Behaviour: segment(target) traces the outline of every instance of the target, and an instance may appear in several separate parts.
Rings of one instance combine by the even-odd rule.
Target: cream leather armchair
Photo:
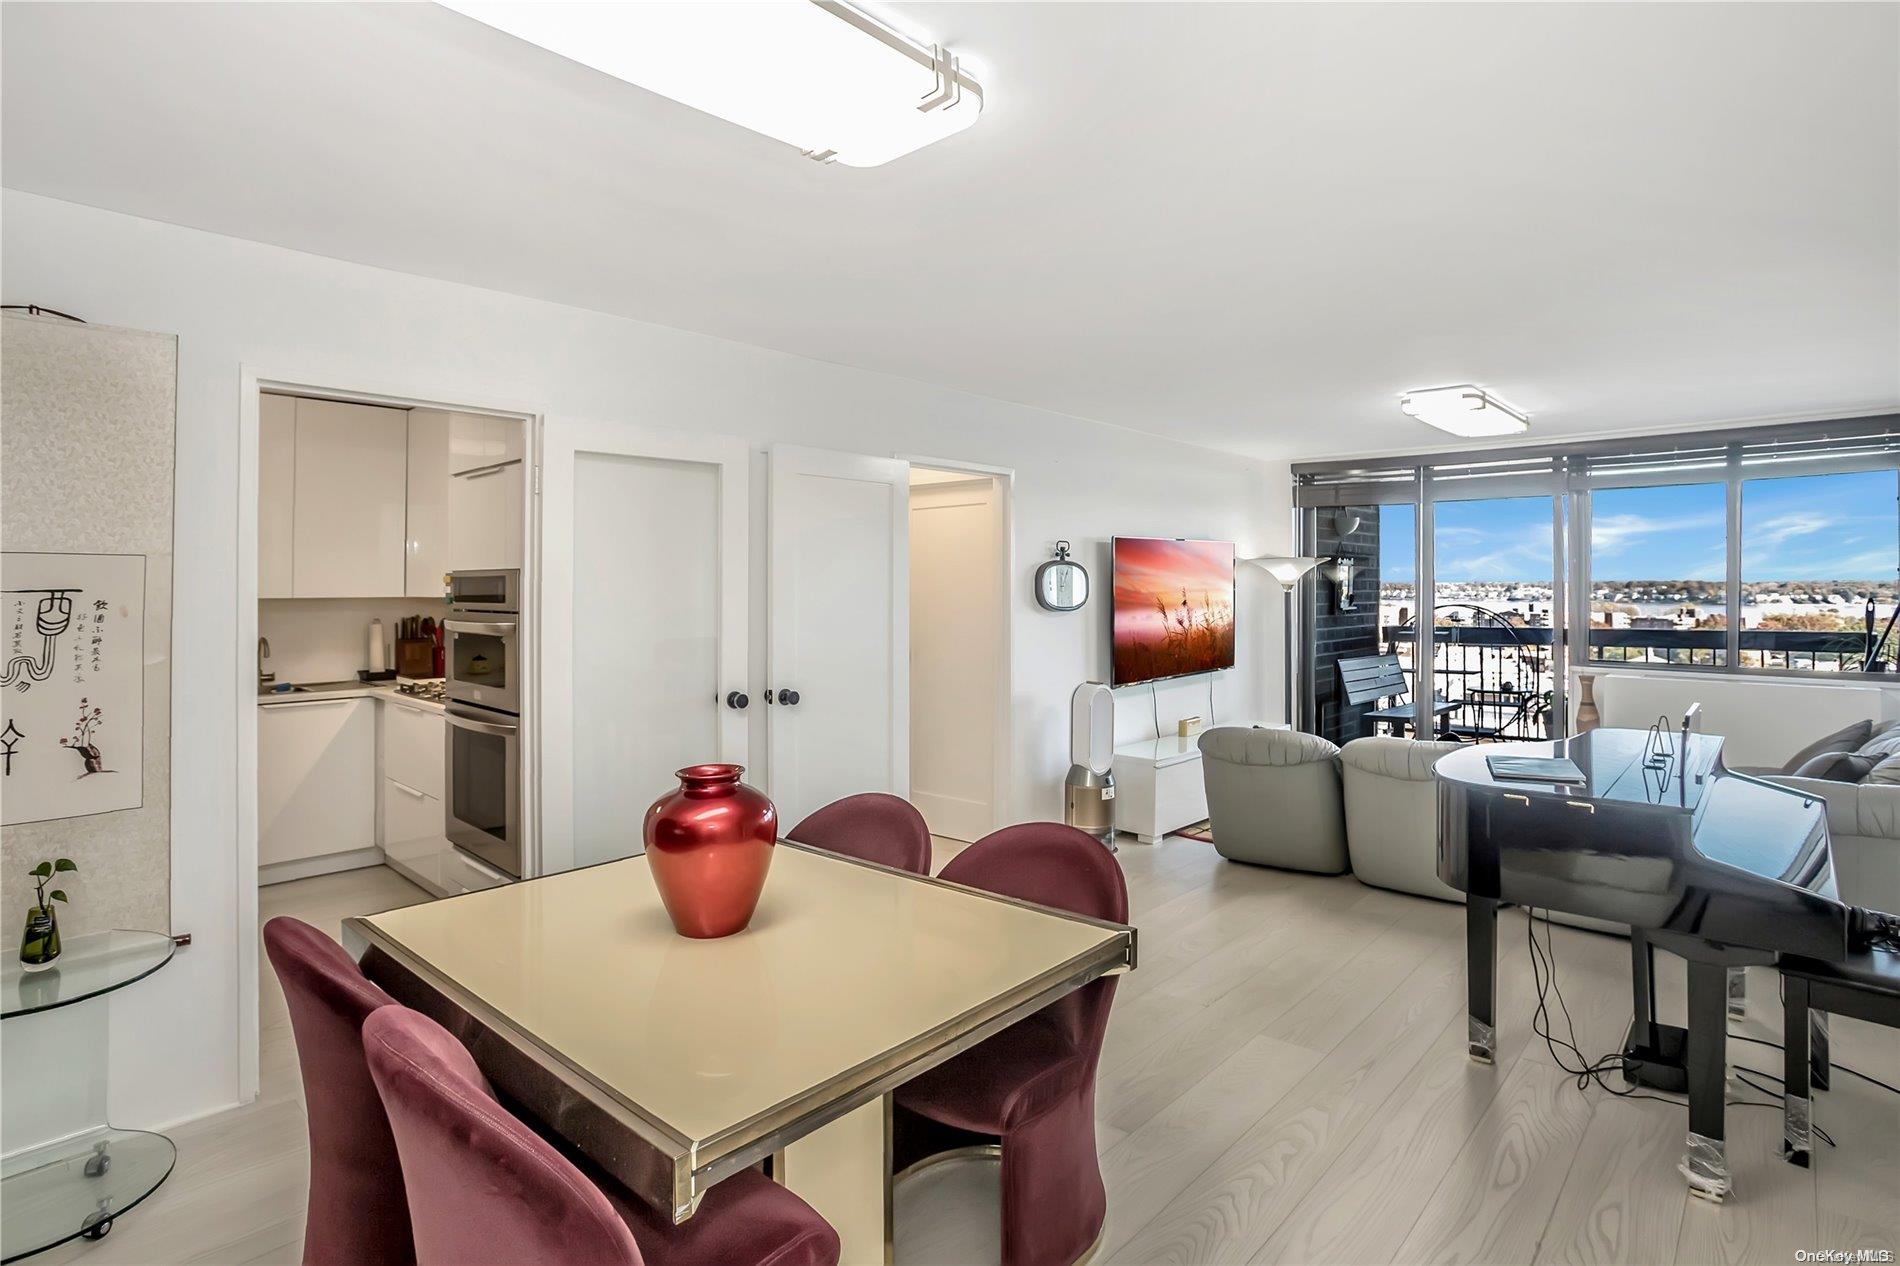
[[[1340,787],[1339,748],[1321,737],[1288,730],[1218,727],[1205,732],[1199,740],[1210,822],[1216,850],[1231,860],[1331,875],[1347,871],[1348,859]]]
[[[1352,872],[1368,885],[1444,900],[1462,902],[1465,895],[1439,879],[1436,870],[1436,787],[1430,770],[1440,757],[1459,748],[1459,743],[1388,737],[1369,737],[1352,740],[1341,751],[1345,819]]]

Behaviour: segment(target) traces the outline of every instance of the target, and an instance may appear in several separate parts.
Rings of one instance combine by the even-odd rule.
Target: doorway
[[[910,780],[912,800],[936,837],[972,842],[1003,823],[1000,765],[1005,754],[1007,565],[1007,479],[993,472],[913,464],[910,474]]]

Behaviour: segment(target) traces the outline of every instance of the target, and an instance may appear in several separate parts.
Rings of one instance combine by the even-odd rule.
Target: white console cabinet
[[[1121,745],[1115,749],[1112,771],[1116,787],[1116,823],[1118,830],[1133,833],[1141,844],[1154,844],[1169,833],[1205,820],[1208,814],[1198,734],[1187,738],[1169,736]],[[1278,724],[1265,728],[1288,728]]]

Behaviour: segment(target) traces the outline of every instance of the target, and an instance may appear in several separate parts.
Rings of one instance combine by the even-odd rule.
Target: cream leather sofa
[[[1430,770],[1441,756],[1460,747],[1457,743],[1373,736],[1349,742],[1341,753],[1348,841],[1353,873],[1365,884],[1462,904],[1466,895],[1439,880],[1436,868],[1436,787]],[[1619,935],[1628,935],[1626,926],[1552,911],[1552,922]]]
[[[1199,740],[1210,822],[1216,850],[1231,860],[1326,874],[1340,874],[1349,868],[1340,784],[1340,749],[1321,737],[1287,730],[1218,727],[1204,732]]]
[[[1365,884],[1443,900],[1463,902],[1464,894],[1439,880],[1436,869],[1436,790],[1431,771],[1438,758],[1459,748],[1460,743],[1387,737],[1368,737],[1350,741],[1340,752],[1347,840],[1352,873]]]
[[[1854,784],[1774,774],[1765,776],[1766,780],[1825,800],[1831,847],[1835,864],[1837,890],[1844,902],[1890,912],[1900,911],[1900,785],[1866,783]]]

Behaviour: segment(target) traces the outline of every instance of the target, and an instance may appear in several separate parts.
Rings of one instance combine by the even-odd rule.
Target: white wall
[[[911,453],[1007,466],[1016,471],[1012,603],[1013,778],[1006,817],[1057,817],[1067,756],[1066,699],[1079,680],[1107,677],[1107,540],[1113,533],[1233,539],[1242,555],[1288,548],[1287,469],[1006,403],[547,303],[340,262],[6,191],[0,231],[7,302],[38,302],[100,322],[180,335],[178,388],[173,869],[175,928],[194,933],[194,945],[144,987],[119,994],[114,1011],[114,1116],[122,1125],[155,1125],[220,1108],[238,1097],[239,938],[237,852],[236,685],[254,650],[236,646],[251,617],[236,606],[241,365],[278,380],[542,414],[550,428],[580,419],[671,426],[880,454]],[[1241,575],[1238,668],[1216,680],[1221,718],[1261,715],[1279,696],[1279,599],[1264,575]],[[1030,597],[1030,575],[1058,538],[1070,539],[1098,581],[1097,597],[1083,614],[1042,612]],[[1206,709],[1204,684],[1163,687],[1161,720]],[[1121,700],[1124,733],[1137,735],[1149,726],[1146,689]]]
[[[1569,693],[1573,722],[1579,693],[1575,683],[1580,670],[1595,678],[1594,694],[1603,726],[1646,729],[1661,716],[1677,722],[1690,704],[1700,702],[1702,732],[1724,736],[1724,762],[1733,767],[1778,767],[1811,742],[1861,719],[1886,720],[1900,718],[1900,681],[1890,686],[1860,681],[1822,681],[1728,674],[1574,669]]]
[[[368,630],[371,619],[383,620],[384,666],[394,668],[394,639],[399,619],[422,615],[443,618],[445,604],[424,599],[378,599],[266,599],[259,603],[259,633],[270,642],[271,654],[264,667],[276,673],[277,682],[305,683],[348,680],[368,664]]]

